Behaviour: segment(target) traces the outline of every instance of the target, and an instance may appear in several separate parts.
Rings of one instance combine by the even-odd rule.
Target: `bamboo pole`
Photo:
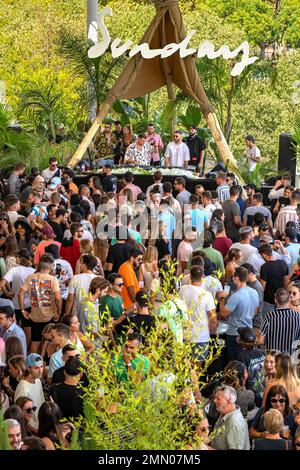
[[[229,146],[225,138],[218,121],[217,117],[215,113],[208,113],[206,117],[207,122],[221,157],[227,167],[238,175],[240,183],[243,186],[245,183],[241,176],[237,162],[233,156]],[[244,188],[242,194],[245,200],[247,196]]]
[[[104,102],[99,111],[94,122],[77,149],[74,154],[69,163],[69,167],[73,168],[80,162],[86,152],[88,147],[95,136],[100,126],[103,119],[109,111],[111,107],[111,104],[107,102]]]

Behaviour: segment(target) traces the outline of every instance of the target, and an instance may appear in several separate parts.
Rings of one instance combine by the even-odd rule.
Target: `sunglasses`
[[[27,414],[34,413],[37,409],[37,408],[35,405],[34,407],[25,409],[22,410],[27,413],[29,413]]]
[[[270,399],[271,403],[276,404],[274,403],[278,403],[282,404],[286,402],[287,401],[283,398],[279,399],[273,398]]]
[[[210,430],[210,426],[206,427],[204,427],[200,429],[200,432],[209,432]]]

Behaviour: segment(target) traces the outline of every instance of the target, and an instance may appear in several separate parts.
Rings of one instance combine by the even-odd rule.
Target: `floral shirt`
[[[116,143],[116,139],[115,134],[111,133],[111,138],[110,142],[107,138],[107,135],[104,133],[100,133],[97,138],[96,140],[97,154],[97,158],[104,158],[111,157],[114,155],[114,151]]]
[[[145,166],[149,166],[151,161],[151,158],[153,150],[152,146],[147,142],[146,141],[140,150],[136,147],[136,143],[131,144],[127,149],[125,155],[125,163],[129,160],[134,160],[136,161],[138,165]]]

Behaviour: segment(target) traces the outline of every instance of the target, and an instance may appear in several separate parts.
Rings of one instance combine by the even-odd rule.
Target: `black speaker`
[[[295,143],[292,139],[291,135],[287,133],[282,133],[279,137],[279,146],[278,167],[278,171],[282,173],[284,172],[290,175],[292,179],[292,185],[295,185],[296,169],[296,150]]]
[[[214,168],[210,170],[210,174],[211,173],[226,172],[227,171],[225,165],[225,163],[223,162],[221,162],[217,164]]]

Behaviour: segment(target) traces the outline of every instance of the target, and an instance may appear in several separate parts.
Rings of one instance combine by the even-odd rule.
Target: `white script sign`
[[[259,58],[255,56],[250,57],[250,51],[249,44],[246,40],[239,46],[235,50],[231,51],[227,45],[223,45],[215,52],[215,46],[209,41],[205,40],[199,45],[198,49],[192,48],[187,48],[191,39],[197,30],[192,30],[180,44],[175,43],[167,44],[163,49],[150,49],[148,44],[144,43],[140,45],[133,45],[132,40],[127,40],[120,46],[121,40],[117,37],[111,44],[111,49],[112,57],[116,58],[125,53],[128,49],[132,47],[128,57],[132,57],[140,52],[144,59],[151,59],[158,56],[162,58],[166,58],[178,51],[181,58],[197,53],[197,57],[201,58],[206,56],[210,59],[214,59],[221,56],[226,60],[235,58],[242,51],[242,57],[241,61],[235,64],[231,72],[232,76],[239,76],[247,66],[255,62]],[[99,25],[94,21],[91,26],[100,31],[102,36],[102,42],[97,42],[89,49],[88,54],[89,58],[96,58],[104,54],[109,47],[111,40],[109,32],[104,22],[105,15],[112,16],[113,13],[111,8],[106,7],[100,11],[99,18]]]

